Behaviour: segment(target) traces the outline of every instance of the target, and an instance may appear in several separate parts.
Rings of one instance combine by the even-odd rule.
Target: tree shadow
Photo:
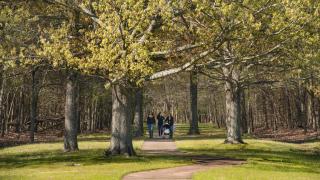
[[[105,149],[91,149],[89,150],[83,150],[76,152],[65,153],[59,150],[51,151],[48,150],[31,153],[23,153],[1,156],[0,157],[0,169],[13,169],[27,167],[39,167],[44,165],[48,165],[57,164],[64,166],[72,166],[75,164],[80,164],[83,166],[96,165],[100,165],[110,163],[122,164],[123,163],[138,163],[136,162],[145,163],[149,163],[163,161],[171,161],[175,163],[183,163],[188,161],[191,162],[192,158],[162,154],[163,155],[142,155],[140,150],[137,149],[138,155],[129,158],[124,156],[109,156],[111,157],[104,156]]]
[[[222,149],[202,148],[201,147],[196,149],[192,148],[181,148],[181,151],[205,156],[211,156],[224,157],[244,159],[249,160],[251,165],[249,166],[242,166],[245,168],[256,168],[260,168],[264,170],[277,171],[303,172],[312,173],[320,173],[320,158],[319,154],[315,153],[296,151],[291,149],[287,151],[281,151],[270,149],[271,150],[255,149],[250,149],[245,147],[248,145],[239,145],[243,147],[231,149],[226,148]]]

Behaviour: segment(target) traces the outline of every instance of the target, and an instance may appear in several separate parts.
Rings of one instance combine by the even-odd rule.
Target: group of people
[[[147,118],[147,123],[149,135],[149,138],[153,138],[153,130],[156,123],[156,118],[157,120],[157,124],[159,137],[164,137],[164,136],[166,133],[166,131],[164,130],[168,129],[169,131],[169,138],[171,138],[173,137],[174,123],[174,119],[172,115],[170,114],[166,117],[163,116],[161,112],[160,111],[155,119],[155,117],[153,113],[150,113]]]

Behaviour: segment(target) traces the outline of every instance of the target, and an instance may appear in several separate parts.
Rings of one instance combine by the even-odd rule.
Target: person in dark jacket
[[[149,134],[149,138],[153,138],[153,127],[155,123],[155,119],[153,113],[150,113],[147,118],[147,123]]]
[[[168,117],[167,115],[166,121],[165,119],[166,123],[168,123],[170,126],[170,138],[174,137],[173,136],[173,133],[174,119],[172,115],[170,113]]]
[[[165,117],[164,119],[164,115],[163,117],[160,111],[157,116],[158,126],[158,131],[159,137],[162,136],[163,126]]]

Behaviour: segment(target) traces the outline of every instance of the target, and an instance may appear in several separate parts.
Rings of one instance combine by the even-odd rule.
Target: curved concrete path
[[[148,180],[146,179],[152,180],[188,180],[192,179],[193,173],[206,170],[217,167],[229,165],[239,165],[244,163],[244,161],[232,159],[220,158],[216,158],[201,156],[194,156],[178,151],[175,142],[171,140],[163,139],[155,139],[151,140],[146,140],[143,144],[142,149],[144,154],[150,154],[154,155],[159,154],[170,154],[178,156],[188,157],[193,159],[196,163],[194,165],[190,165],[178,167],[163,169],[154,170],[132,173],[124,176],[123,180]]]

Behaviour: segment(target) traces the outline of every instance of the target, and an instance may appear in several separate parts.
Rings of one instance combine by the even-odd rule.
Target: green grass
[[[127,173],[132,172],[153,169],[164,168],[185,165],[191,162],[189,160],[166,156],[139,156],[130,158],[122,157],[103,157],[104,150],[110,145],[107,142],[108,137],[103,135],[96,134],[94,135],[81,136],[79,144],[80,150],[79,152],[69,153],[62,153],[62,142],[24,145],[0,149],[0,179],[65,179],[113,179],[117,180]],[[143,141],[142,139],[133,141],[138,153]]]
[[[225,132],[208,127],[205,129],[211,129],[209,134],[198,137],[194,137],[186,136],[177,138],[177,144],[180,150],[195,154],[212,156],[217,157],[228,157],[247,160],[247,164],[239,166],[215,168],[215,169],[194,174],[194,179],[198,180],[203,179],[249,179],[255,180],[256,179],[291,179],[320,179],[320,142],[318,141],[310,143],[298,144],[293,144],[264,140],[259,140],[248,137],[244,139],[247,144],[237,145],[223,144]]]
[[[79,143],[80,151],[72,153],[62,153],[62,141],[48,143],[24,145],[0,149],[0,179],[110,179],[119,179],[124,175],[130,172],[143,171],[152,169],[165,168],[185,165],[191,163],[191,160],[182,157],[164,156],[144,156],[139,152],[144,139],[138,139],[134,140],[134,145],[139,156],[127,158],[119,156],[115,157],[103,157],[104,151],[109,145],[109,136],[101,134],[92,134],[79,136]],[[177,125],[177,129],[175,133],[175,139],[180,150],[199,155],[206,155],[216,157],[229,157],[247,160],[247,164],[239,166],[227,167],[221,167],[195,174],[193,179],[291,179],[320,179],[320,142],[316,141],[302,144],[293,144],[262,140],[255,139],[248,136],[244,139],[247,144],[241,145],[229,145],[223,144],[225,133],[224,129],[216,129],[210,124],[208,125],[200,124],[201,134],[196,136],[185,135],[188,131],[188,125]]]

